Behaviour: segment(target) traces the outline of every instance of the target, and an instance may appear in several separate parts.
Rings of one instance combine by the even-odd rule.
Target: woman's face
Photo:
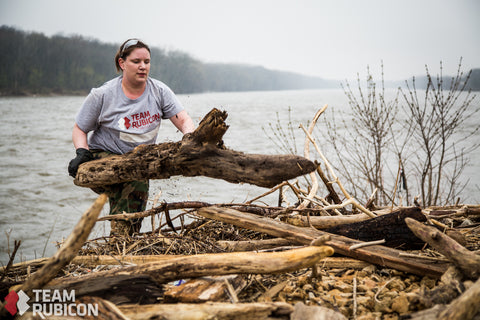
[[[146,83],[148,76],[150,68],[150,55],[149,51],[145,48],[135,48],[125,59],[119,58],[119,64],[123,71],[123,76],[125,79],[133,84],[139,84]]]

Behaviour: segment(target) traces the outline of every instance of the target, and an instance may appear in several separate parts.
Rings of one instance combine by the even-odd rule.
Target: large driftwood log
[[[427,275],[438,278],[443,274],[446,268],[446,264],[435,264],[414,258],[401,256],[402,251],[378,245],[353,249],[349,247],[363,242],[342,236],[331,234],[311,228],[303,228],[290,225],[270,218],[262,217],[247,213],[240,212],[231,209],[215,207],[201,208],[197,213],[202,216],[259,232],[263,232],[276,237],[281,237],[302,244],[310,244],[313,240],[329,234],[332,239],[324,244],[332,247],[337,253],[374,264],[384,266],[419,275]]]
[[[213,109],[205,117],[193,133],[185,135],[181,141],[154,145],[142,145],[127,154],[114,156],[85,163],[80,166],[74,182],[77,186],[88,187],[96,187],[134,180],[151,179],[165,179],[175,175],[192,176],[204,176],[221,179],[234,183],[248,183],[263,187],[272,187],[286,180],[312,172],[316,169],[316,165],[305,158],[293,155],[268,155],[248,154],[226,149],[223,145],[222,137],[228,128],[224,121],[228,113]]]
[[[274,253],[262,253],[246,252],[238,253],[204,254],[192,256],[183,256],[135,266],[131,266],[70,278],[52,280],[48,285],[48,289],[64,289],[75,290],[83,295],[98,292],[97,287],[101,286],[105,290],[103,283],[114,280],[120,276],[149,276],[159,283],[163,283],[174,280],[199,277],[213,275],[246,274],[250,273],[257,274],[287,272],[312,266],[316,264],[323,258],[333,254],[333,249],[327,246],[313,246],[304,248]]]
[[[476,279],[480,276],[480,256],[470,251],[448,236],[444,234],[436,228],[428,226],[409,218],[408,217],[405,221],[410,229],[420,238],[444,255],[458,267],[467,278]]]

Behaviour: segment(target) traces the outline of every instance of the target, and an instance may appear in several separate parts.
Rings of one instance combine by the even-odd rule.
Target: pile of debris
[[[0,270],[2,298],[12,289],[0,307],[2,319],[18,313],[14,301],[26,296],[43,308],[26,311],[21,318],[78,319],[79,315],[54,314],[51,299],[45,304],[36,292],[64,292],[78,306],[95,305],[95,319],[303,319],[480,319],[480,205],[458,205],[447,207],[397,207],[379,208],[361,203],[349,195],[322,154],[329,178],[318,165],[303,157],[248,155],[226,149],[221,139],[228,127],[223,122],[226,114],[213,109],[200,124],[197,130],[177,143],[141,147],[128,154],[86,163],[80,167],[75,183],[88,187],[117,182],[121,179],[164,178],[177,174],[210,176],[233,182],[246,182],[271,188],[268,192],[243,204],[213,204],[195,201],[154,204],[152,209],[141,212],[98,217],[107,198],[102,194],[84,215],[53,257],[13,264],[17,243],[8,265]],[[93,226],[100,221],[143,219],[152,218],[152,230],[141,234],[108,236],[87,240]],[[254,204],[274,192],[279,192],[278,207]],[[282,206],[286,188],[298,197],[295,205]],[[311,177],[306,191],[292,178],[307,174]],[[329,194],[324,198],[318,196],[320,177]],[[343,195],[336,193],[335,183]]]
[[[313,314],[322,314],[329,319],[434,319],[442,313],[454,312],[458,319],[465,319],[465,314],[472,316],[478,312],[478,295],[480,264],[480,206],[470,206],[442,208],[443,216],[438,223],[453,222],[449,232],[457,241],[437,229],[407,217],[409,227],[425,231],[430,238],[428,244],[414,250],[399,250],[374,243],[355,240],[309,227],[299,227],[271,218],[233,209],[230,205],[205,207],[187,212],[193,223],[172,229],[166,228],[132,236],[116,236],[87,240],[77,254],[70,253],[71,262],[62,267],[56,267],[67,249],[70,238],[63,243],[58,255],[50,259],[41,259],[9,266],[3,270],[10,285],[17,283],[22,289],[30,281],[34,287],[41,283],[42,267],[50,280],[40,287],[52,290],[74,290],[78,303],[96,303],[105,318],[152,319],[158,317],[165,319],[313,319]],[[393,212],[366,221],[371,222],[386,216],[397,216],[401,213],[419,211],[414,208],[398,208]],[[347,253],[333,253],[341,244],[337,241],[349,239]],[[365,229],[365,221],[346,225],[348,230],[359,230],[360,225]],[[253,206],[257,212],[261,209],[272,215],[276,208]],[[222,212],[237,225],[222,221]],[[218,221],[201,217],[216,214]],[[381,263],[374,263],[378,257],[385,260]],[[31,312],[23,315],[34,319]],[[449,246],[454,246],[454,252],[449,251]],[[253,205],[244,205],[245,211]],[[186,210],[176,216],[185,215]],[[283,231],[283,238],[277,237]],[[437,215],[440,209],[434,208]]]

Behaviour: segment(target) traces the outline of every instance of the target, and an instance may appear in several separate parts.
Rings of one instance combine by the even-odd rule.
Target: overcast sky
[[[480,68],[480,0],[351,0],[183,0],[0,0],[0,24],[15,27],[25,31],[36,31],[50,36],[56,34],[70,35],[76,34],[106,42],[119,44],[129,37],[139,37],[151,46],[183,51],[204,62],[242,63],[260,65],[270,69],[290,71],[332,79],[355,79],[357,72],[365,75],[367,64],[376,76],[383,61],[386,80],[396,80],[424,74],[425,63],[434,74],[439,73],[439,63],[443,60],[444,74],[455,74],[460,57],[463,57],[462,69]]]

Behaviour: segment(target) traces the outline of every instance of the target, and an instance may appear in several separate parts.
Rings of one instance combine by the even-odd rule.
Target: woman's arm
[[[194,131],[195,127],[193,122],[191,118],[185,110],[183,110],[171,118],[169,118],[175,126],[178,129],[184,134],[190,133]]]
[[[72,132],[72,139],[75,149],[83,148],[88,150],[87,133],[83,132],[78,126],[75,122]]]

